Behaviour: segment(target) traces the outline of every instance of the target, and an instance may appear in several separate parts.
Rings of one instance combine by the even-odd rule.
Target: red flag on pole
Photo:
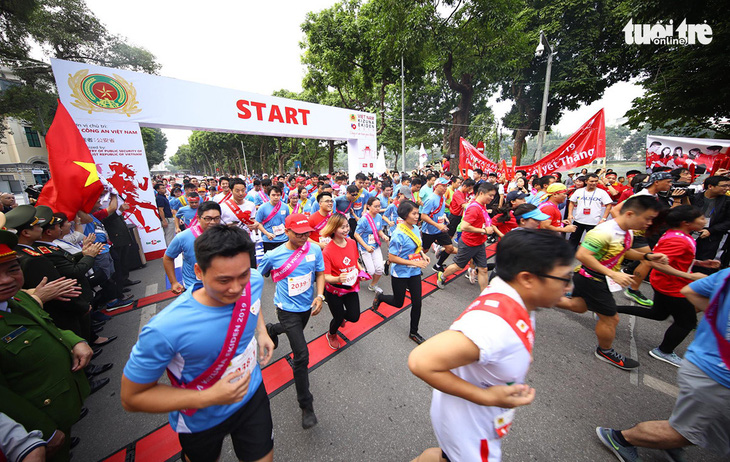
[[[46,136],[46,142],[48,150],[51,178],[44,186],[37,202],[38,205],[47,205],[55,211],[64,213],[71,220],[79,210],[89,213],[104,189],[99,177],[94,160],[84,140],[75,123],[60,101],[52,124]]]

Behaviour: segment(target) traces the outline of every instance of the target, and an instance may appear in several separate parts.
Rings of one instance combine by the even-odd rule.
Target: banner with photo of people
[[[646,166],[648,171],[656,167],[687,168],[697,175],[706,173],[712,174],[720,168],[730,168],[730,140],[658,136],[648,135],[646,143]]]

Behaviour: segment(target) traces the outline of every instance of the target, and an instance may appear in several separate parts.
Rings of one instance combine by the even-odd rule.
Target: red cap
[[[307,217],[303,214],[296,213],[288,216],[285,221],[285,228],[299,234],[307,232],[312,232],[313,228],[309,224]]]

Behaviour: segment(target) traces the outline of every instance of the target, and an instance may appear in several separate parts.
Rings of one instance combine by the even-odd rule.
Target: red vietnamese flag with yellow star
[[[59,100],[59,105],[52,124],[47,133],[46,140],[51,178],[44,186],[37,202],[38,205],[47,205],[57,212],[62,212],[71,220],[79,210],[89,213],[99,198],[104,188],[99,178],[94,160],[78,128],[63,104]]]

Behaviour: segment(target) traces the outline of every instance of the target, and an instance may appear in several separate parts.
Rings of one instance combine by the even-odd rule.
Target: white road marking
[[[664,381],[654,377],[644,374],[643,377],[643,384],[651,388],[675,398],[678,396],[679,388],[676,386],[668,383]]]
[[[632,315],[629,318],[630,342],[630,354],[632,359],[638,359],[638,352],[636,344],[634,332],[634,328],[636,323],[636,317]],[[635,370],[630,371],[630,383],[638,387],[639,382],[639,378],[638,369],[633,369]]]
[[[141,333],[142,329],[157,312],[157,304],[152,304],[142,308],[140,319],[138,334]],[[145,292],[145,297],[154,295],[158,293],[158,283],[154,283],[147,286]]]

